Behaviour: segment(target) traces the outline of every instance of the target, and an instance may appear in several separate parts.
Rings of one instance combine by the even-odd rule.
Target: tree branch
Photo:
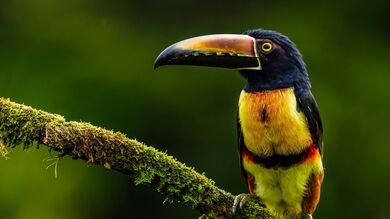
[[[168,198],[185,204],[200,212],[206,217],[241,218],[274,218],[267,209],[262,206],[258,198],[252,197],[240,208],[233,215],[232,208],[235,196],[216,187],[214,181],[179,162],[175,158],[137,141],[127,138],[124,134],[103,129],[87,123],[75,122],[67,122],[63,117],[9,101],[8,99],[0,98],[0,154],[5,155],[8,148],[20,145],[24,147],[44,145],[65,155],[69,155],[76,159],[82,159],[94,164],[101,165],[108,169],[115,170],[134,178],[135,184],[149,184]]]

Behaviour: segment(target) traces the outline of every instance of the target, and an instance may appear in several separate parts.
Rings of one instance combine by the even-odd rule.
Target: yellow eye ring
[[[273,47],[273,46],[270,42],[266,42],[261,45],[261,49],[264,53],[268,53],[272,51]]]

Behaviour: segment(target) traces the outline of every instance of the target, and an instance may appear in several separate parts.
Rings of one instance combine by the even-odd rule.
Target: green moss
[[[108,163],[104,163],[104,167],[107,169],[111,169],[111,165]]]
[[[8,159],[7,154],[8,156],[8,151],[7,146],[3,143],[3,139],[1,137],[0,139],[0,156],[4,157],[2,158]]]
[[[24,105],[13,103],[7,99],[0,98],[0,137],[8,147],[15,147],[21,145],[26,148],[35,144],[38,140],[41,134],[43,127],[47,124],[53,124],[61,122],[65,122],[64,121],[63,117],[43,112],[44,111],[35,110],[30,107]]]
[[[135,172],[137,173],[134,179],[136,185],[141,184],[152,184],[160,192],[174,198],[179,201],[187,204],[195,208],[201,201],[205,201],[204,196],[206,188],[213,188],[215,183],[204,176],[185,166],[176,161],[174,158],[156,150],[153,148],[148,147],[142,159],[146,162],[133,166]],[[216,200],[217,196],[213,197],[209,197],[208,202],[210,203]],[[199,182],[194,183],[194,179]]]

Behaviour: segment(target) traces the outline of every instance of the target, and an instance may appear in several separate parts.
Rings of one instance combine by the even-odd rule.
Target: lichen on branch
[[[19,146],[26,148],[36,145],[44,145],[65,155],[71,156],[75,159],[82,159],[94,164],[101,165],[105,168],[115,170],[133,177],[135,184],[148,184],[164,195],[169,199],[183,203],[200,212],[206,217],[233,218],[274,218],[267,209],[262,206],[258,198],[254,197],[233,214],[232,208],[235,196],[216,187],[214,181],[179,162],[173,157],[135,140],[127,138],[124,134],[100,128],[84,122],[68,122],[61,116],[34,109],[30,107],[12,102],[8,99],[0,98],[0,154],[6,156],[7,148]]]

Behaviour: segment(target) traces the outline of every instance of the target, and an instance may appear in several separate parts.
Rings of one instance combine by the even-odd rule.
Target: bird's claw
[[[310,214],[302,214],[301,219],[313,219],[312,215]]]
[[[251,195],[249,194],[240,194],[236,196],[233,203],[232,209],[233,215],[237,212],[237,210],[241,209],[244,205],[248,199]]]

